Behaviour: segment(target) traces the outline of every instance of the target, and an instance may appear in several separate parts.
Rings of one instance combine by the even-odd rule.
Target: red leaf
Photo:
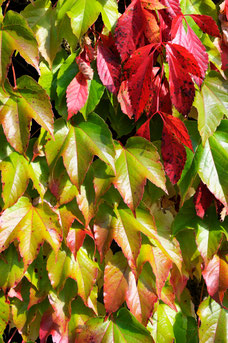
[[[218,27],[216,23],[213,19],[212,17],[206,15],[192,14],[190,15],[192,18],[200,28],[202,31],[212,36],[219,37],[220,37],[220,32]]]
[[[99,76],[102,82],[107,88],[111,93],[117,94],[118,91],[120,86],[121,66],[116,55],[106,46],[100,42],[98,43],[97,56],[97,68]]]
[[[144,20],[140,0],[133,0],[132,2],[118,20],[115,30],[115,36],[117,48],[120,54],[122,61],[125,61],[137,48],[141,42],[140,41],[142,37],[143,31],[143,22]]]
[[[182,21],[180,23],[177,19],[175,28],[175,24],[172,28],[172,32],[175,32],[175,37],[172,41],[172,43],[180,45],[186,48],[195,58],[200,68],[201,72],[201,78],[194,77],[194,79],[199,86],[202,84],[202,80],[205,76],[206,71],[208,66],[208,55],[206,51],[206,49],[192,29],[191,29],[188,24],[188,30],[186,34]]]
[[[67,245],[75,257],[75,260],[78,251],[81,247],[82,246],[86,235],[86,231],[81,229],[71,229],[68,234],[66,239]]]
[[[150,122],[151,118],[150,118],[142,125],[141,126],[138,130],[137,129],[136,135],[139,136],[146,138],[148,140],[150,140]]]
[[[165,171],[168,176],[173,184],[178,183],[176,182],[180,179],[186,160],[186,152],[184,147],[177,139],[173,134],[169,132],[165,125],[164,125],[163,129],[162,138],[162,149],[161,149],[163,161],[164,161],[164,165]]]
[[[194,85],[188,72],[186,72],[180,65],[179,67],[178,61],[173,53],[173,48],[169,45],[167,45],[166,50],[169,67],[169,76],[170,90],[171,98],[172,102],[179,112],[186,116],[190,112],[192,105],[194,99],[195,91]]]
[[[168,114],[160,113],[161,116],[163,120],[164,125],[168,131],[174,135],[178,141],[186,146],[194,152],[192,145],[192,143],[189,135],[187,129],[184,124],[180,119]]]
[[[196,212],[199,217],[203,218],[207,209],[210,205],[214,198],[214,196],[209,190],[205,184],[201,181],[200,185],[198,187],[194,196],[194,200]]]
[[[209,261],[209,262],[203,271],[202,274],[205,280],[207,287],[208,292],[209,294],[213,299],[221,304],[222,303],[225,291],[228,289],[228,265],[225,260],[224,260],[218,257],[220,256],[214,255],[213,259]]]
[[[153,80],[158,69],[158,68],[153,69],[153,52],[151,55],[150,52],[153,46],[152,44],[146,46],[135,51],[135,52],[132,56],[127,62],[124,68],[125,74],[129,76],[128,83],[128,90],[131,102],[134,112],[136,120],[138,119],[140,115],[143,111],[148,100],[150,96],[152,80]]]
[[[176,63],[186,70],[184,71],[200,77],[201,77],[201,71],[199,67],[198,63],[192,53],[191,53],[184,47],[180,45],[176,44],[172,44],[168,43],[169,46],[172,51],[173,58],[176,59],[175,63]]]
[[[88,96],[88,85],[87,80],[81,72],[79,72],[76,76],[71,82],[68,86],[67,89],[66,93],[68,112],[68,120],[82,108],[85,104],[87,100]]]

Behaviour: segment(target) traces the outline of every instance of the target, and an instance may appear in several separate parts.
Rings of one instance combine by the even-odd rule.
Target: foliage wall
[[[0,207],[0,342],[10,342],[16,332],[24,342],[46,341],[50,335],[55,343],[76,342],[111,342],[204,343],[228,341],[228,292],[227,240],[228,232],[228,85],[227,81],[228,55],[228,0],[217,6],[210,0],[136,0],[126,3],[113,0],[59,0],[1,1],[0,56]]]

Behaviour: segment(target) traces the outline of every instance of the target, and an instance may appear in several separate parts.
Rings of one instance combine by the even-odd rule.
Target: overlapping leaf
[[[209,138],[206,142],[204,149],[202,144],[199,146],[196,155],[197,167],[198,173],[201,179],[207,186],[211,193],[227,207],[228,197],[227,198],[228,190],[228,186],[227,179],[228,181],[227,171],[228,166],[227,161],[228,153],[226,144],[227,140],[227,126],[225,121],[218,129],[216,133]]]
[[[29,76],[25,75],[17,80],[17,89],[12,89],[7,82],[5,86],[7,93],[1,93],[1,98],[4,98],[3,103],[0,108],[1,119],[0,120],[7,139],[16,151],[23,154],[26,150],[28,145],[31,122],[33,119],[52,135],[53,133],[53,113],[51,108],[51,104],[46,93],[40,85],[38,85],[36,81]]]
[[[116,177],[114,181],[114,185],[119,191],[122,196],[124,201],[132,211],[134,211],[142,198],[145,183],[147,179],[165,191],[166,191],[164,171],[163,170],[160,162],[159,155],[156,150],[155,146],[151,143],[140,137],[135,137],[128,140],[128,142],[125,148],[118,147],[117,153],[117,157],[115,165],[116,169]]]
[[[83,329],[78,338],[78,343],[83,343],[89,340],[93,340],[98,343],[106,342],[107,341],[111,343],[119,342],[124,340],[127,343],[136,343],[142,341],[146,343],[152,343],[153,340],[149,333],[144,326],[137,321],[126,309],[122,309],[115,315],[114,320],[109,320],[103,321],[103,319],[98,317],[90,320],[86,323]]]
[[[21,15],[17,13],[12,11],[8,11],[5,16],[1,28],[0,33],[1,49],[0,72],[0,82],[3,87],[5,81],[11,57],[14,51],[17,50],[26,61],[39,71],[38,60],[38,49],[36,39],[34,38],[32,30],[29,27],[25,19]]]
[[[204,343],[212,341],[212,342],[221,341],[225,342],[228,338],[228,334],[226,328],[228,319],[226,311],[217,303],[209,297],[201,303],[198,310],[198,314],[201,322],[201,325],[199,329],[199,334],[200,342]]]
[[[53,169],[58,159],[62,155],[65,167],[72,183],[76,185],[78,189],[83,181],[90,164],[92,161],[94,155],[98,156],[105,162],[114,168],[114,149],[111,134],[106,125],[100,117],[95,114],[90,114],[87,121],[85,122],[81,120],[78,125],[74,126],[71,125],[69,130],[63,121],[59,121],[56,126],[55,141],[49,141],[46,145],[45,150],[48,163]]]
[[[19,241],[19,249],[25,265],[30,264],[37,256],[41,245],[45,242],[46,240],[57,254],[57,252],[61,243],[61,231],[57,216],[49,206],[45,203],[42,205],[34,206],[27,197],[21,197],[16,204],[4,211],[0,219],[0,233],[1,251],[4,251],[9,245],[12,242],[16,239]]]

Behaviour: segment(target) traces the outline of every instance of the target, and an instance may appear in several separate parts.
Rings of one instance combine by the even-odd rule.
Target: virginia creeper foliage
[[[46,342],[48,338],[57,343],[103,343],[127,342],[162,343],[183,342],[189,343],[228,342],[228,244],[228,81],[228,0],[216,7],[212,0],[132,0],[127,3],[114,0],[27,0],[19,2],[1,0],[0,65],[0,266],[0,343],[11,341],[15,332],[26,342]]]

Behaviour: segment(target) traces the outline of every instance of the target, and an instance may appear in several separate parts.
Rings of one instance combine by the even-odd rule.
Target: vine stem
[[[17,331],[17,329],[16,327],[13,333],[7,343],[10,343]]]
[[[14,89],[17,89],[16,76],[15,70],[12,62],[12,70],[14,82]]]
[[[5,17],[6,12],[11,0],[8,0],[8,1],[5,7],[4,11],[4,15]]]

